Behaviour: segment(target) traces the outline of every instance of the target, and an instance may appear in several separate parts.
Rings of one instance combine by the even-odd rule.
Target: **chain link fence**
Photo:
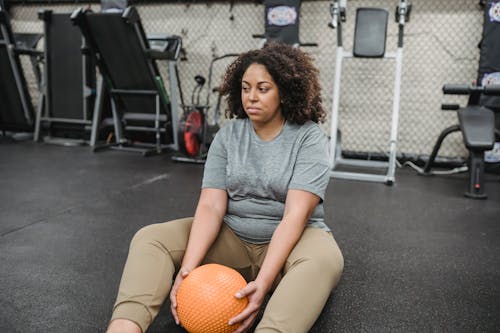
[[[444,83],[469,83],[475,78],[479,59],[478,45],[482,30],[482,13],[477,0],[414,0],[411,17],[405,28],[405,37],[398,138],[398,153],[416,157],[429,154],[440,132],[445,128],[457,122],[456,113],[440,111],[441,103],[466,103],[466,97],[443,96],[441,88]],[[239,53],[259,46],[260,41],[252,38],[252,34],[262,34],[264,30],[264,6],[255,2],[243,1],[217,1],[161,3],[144,1],[136,4],[147,33],[165,33],[182,36],[186,59],[178,62],[181,86],[186,104],[191,102],[191,93],[196,84],[194,80],[195,74],[207,77],[210,63],[214,58],[229,53]],[[345,59],[342,75],[339,124],[342,131],[343,149],[357,152],[385,152],[388,148],[394,79],[394,60],[368,59]],[[331,19],[329,9],[330,1],[303,1],[301,11],[300,41],[318,43],[319,47],[303,48],[312,54],[320,71],[324,106],[331,114],[336,45],[336,32],[327,26]],[[15,4],[10,7],[11,21],[15,32],[43,32],[42,22],[37,19],[37,12],[42,9],[51,9],[55,12],[71,12],[77,8],[90,6],[93,11],[100,11],[99,3],[49,4],[40,5]],[[359,7],[379,7],[388,9],[390,14],[386,52],[396,51],[397,35],[397,25],[393,18],[397,0],[348,0],[347,5],[347,20],[344,26],[344,49],[352,50],[355,15],[355,9]],[[459,134],[448,137],[440,151],[440,157],[462,157],[467,155]],[[233,58],[227,58],[218,62],[214,66],[212,87],[217,86],[226,67]],[[202,100],[209,97],[212,106],[218,99],[206,86],[201,95]],[[37,100],[37,85],[33,77],[29,75],[33,101]],[[327,134],[330,130],[330,118],[322,126]],[[162,75],[167,76],[166,64],[161,64]],[[214,120],[213,107],[209,116],[210,121]],[[224,117],[219,117],[217,122],[224,123]],[[30,71],[29,64],[25,63],[26,72]]]

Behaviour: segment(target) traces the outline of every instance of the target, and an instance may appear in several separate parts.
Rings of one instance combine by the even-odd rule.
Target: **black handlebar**
[[[305,43],[299,42],[298,46],[305,47],[317,47],[319,46],[318,43],[308,43],[310,42]],[[266,36],[263,34],[254,34],[253,33],[252,38],[261,39],[266,39]]]
[[[265,35],[263,34],[252,34],[252,38],[261,39],[265,39]]]
[[[457,104],[442,104],[441,107],[441,109],[446,111],[447,110],[451,110],[455,111],[459,109],[461,107]]]
[[[442,89],[444,94],[459,95],[467,95],[473,93],[481,93],[485,95],[500,95],[500,84],[481,86],[461,84],[445,84]]]
[[[318,43],[304,43],[300,42],[299,45],[299,46],[304,47],[317,47],[319,46]]]

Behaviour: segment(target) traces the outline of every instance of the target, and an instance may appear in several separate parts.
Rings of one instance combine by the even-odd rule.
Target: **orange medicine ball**
[[[248,305],[248,298],[239,299],[235,297],[235,293],[247,285],[246,281],[236,270],[219,264],[207,264],[195,268],[182,282],[179,287],[177,294],[177,312],[181,325],[190,333],[229,333],[235,331],[240,324],[228,325],[229,320],[238,314]]]

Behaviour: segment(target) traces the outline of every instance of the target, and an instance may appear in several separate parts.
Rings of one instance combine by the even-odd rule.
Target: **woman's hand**
[[[185,269],[181,269],[177,275],[170,292],[170,302],[171,312],[177,325],[181,324],[180,323],[177,313],[177,292],[180,285],[183,280],[184,279],[188,276],[189,272],[189,271]]]
[[[248,283],[245,287],[236,293],[236,298],[242,298],[247,297],[249,302],[246,308],[240,313],[236,316],[230,319],[229,324],[232,325],[240,322],[240,325],[234,333],[240,333],[247,332],[255,321],[264,301],[266,295],[269,289],[259,284],[255,281],[251,281],[253,282]]]

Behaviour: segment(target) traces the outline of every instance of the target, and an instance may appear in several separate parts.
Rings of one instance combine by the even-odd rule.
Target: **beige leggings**
[[[317,228],[307,228],[290,254],[280,275],[275,283],[276,287],[271,296],[255,332],[281,332],[285,333],[308,332],[320,314],[332,290],[337,284],[343,269],[343,258],[340,250],[331,234]],[[125,318],[133,321],[139,325],[144,333],[158,313],[163,303],[168,296],[175,274],[180,267],[189,236],[192,218],[186,218],[147,226],[138,231],[132,240],[113,312],[112,319]],[[242,274],[247,281],[254,280],[264,259],[269,244],[256,245],[242,241],[224,223],[219,235],[207,254],[203,263],[217,263],[234,268]]]

